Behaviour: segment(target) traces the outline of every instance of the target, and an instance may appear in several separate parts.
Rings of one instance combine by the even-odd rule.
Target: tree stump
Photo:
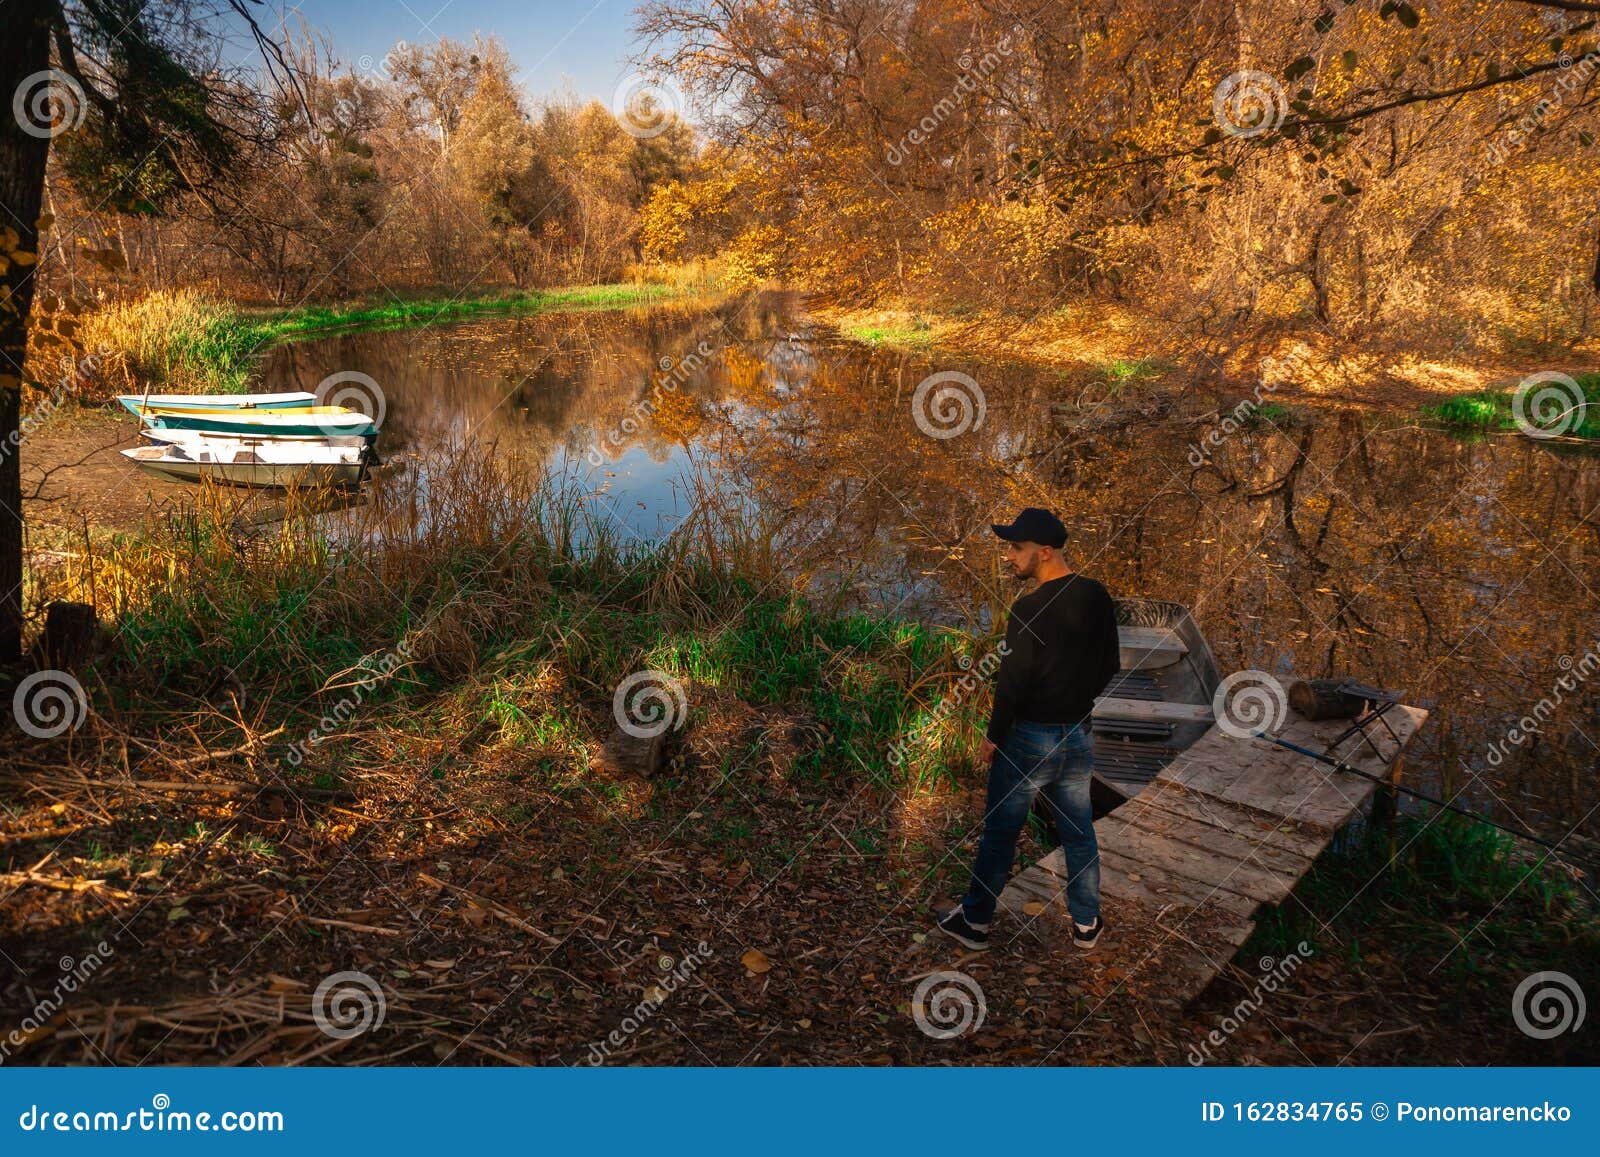
[[[35,669],[74,669],[92,656],[95,649],[99,626],[95,608],[89,604],[57,601],[47,605],[44,627],[30,654]]]
[[[1307,720],[1353,718],[1362,713],[1371,699],[1341,689],[1346,679],[1319,679],[1308,681],[1297,681],[1289,687],[1288,697],[1290,705]]]
[[[648,737],[637,737],[617,728],[605,742],[596,763],[599,768],[613,774],[647,779],[653,778],[663,763],[666,743],[664,733]]]

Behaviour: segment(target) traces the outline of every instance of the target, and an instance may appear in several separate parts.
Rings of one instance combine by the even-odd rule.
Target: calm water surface
[[[1285,678],[1346,674],[1401,691],[1434,714],[1408,755],[1411,782],[1464,793],[1471,805],[1548,830],[1599,830],[1600,698],[1600,642],[1600,459],[1506,436],[1470,442],[1419,426],[1410,416],[1310,408],[1291,422],[1232,430],[1205,416],[1217,399],[1166,396],[1138,382],[1118,387],[1103,374],[988,365],[866,348],[815,330],[788,298],[757,297],[724,305],[487,319],[446,327],[332,337],[273,350],[260,389],[313,389],[331,372],[370,374],[384,395],[383,454],[412,464],[467,441],[515,449],[562,472],[622,534],[652,541],[681,527],[707,505],[736,510],[749,534],[771,544],[797,582],[818,596],[944,622],[979,624],[1016,592],[1002,582],[988,522],[1025,504],[1055,507],[1072,528],[1071,561],[1121,595],[1150,595],[1192,607],[1225,671],[1256,667]],[[1544,699],[1548,718],[1533,735],[1511,743],[1507,731]],[[917,393],[931,373],[950,376]]]

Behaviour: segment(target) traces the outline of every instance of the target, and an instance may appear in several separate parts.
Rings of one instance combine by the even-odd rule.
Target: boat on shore
[[[166,409],[190,409],[201,408],[222,409],[303,410],[316,405],[316,395],[308,392],[292,392],[237,394],[118,394],[117,401],[132,414],[139,415],[142,406]]]
[[[253,442],[274,442],[286,445],[319,445],[359,449],[375,442],[375,435],[301,435],[273,433],[256,433],[236,435],[220,434],[195,429],[156,427],[145,425],[140,430],[141,435],[152,442],[197,446],[220,440],[237,440]]]
[[[1207,641],[1187,607],[1177,603],[1150,599],[1117,599],[1122,669],[1097,699],[1093,717],[1095,755],[1091,798],[1097,817],[1115,809],[1147,786],[1178,754],[1204,736],[1214,721],[1213,699],[1222,677]]]
[[[221,407],[160,407],[140,404],[133,410],[148,426],[159,429],[189,430],[236,436],[280,435],[322,437],[337,436],[372,436],[377,434],[378,426],[367,414],[340,406],[314,406],[284,410],[242,409]]]
[[[121,450],[123,457],[149,474],[182,481],[210,480],[229,485],[270,488],[344,487],[358,485],[372,463],[366,448],[266,439],[229,439],[212,437],[192,442],[166,442]]]

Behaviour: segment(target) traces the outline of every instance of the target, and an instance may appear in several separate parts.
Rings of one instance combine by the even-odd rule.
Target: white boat
[[[316,405],[316,396],[311,392],[293,392],[207,395],[195,394],[129,394],[117,395],[117,400],[130,412],[138,414],[142,406],[173,408],[280,409],[302,409]]]
[[[236,441],[250,444],[271,443],[290,446],[316,445],[359,449],[374,439],[364,436],[285,435],[279,434],[245,435],[221,435],[202,430],[178,429],[144,426],[139,432],[152,442],[194,446]]]
[[[140,468],[155,475],[185,481],[212,480],[230,485],[275,488],[358,485],[367,467],[362,448],[262,439],[249,440],[210,438],[199,442],[154,444],[122,450],[120,454]]]

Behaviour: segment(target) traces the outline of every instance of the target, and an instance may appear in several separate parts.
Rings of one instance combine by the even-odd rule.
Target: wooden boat
[[[310,436],[368,436],[376,434],[378,427],[368,415],[342,406],[315,406],[289,410],[244,410],[219,407],[162,407],[139,405],[134,412],[155,428],[197,430],[223,435],[250,436],[269,434]]]
[[[308,391],[271,393],[207,395],[163,394],[129,394],[117,395],[117,400],[131,413],[138,414],[142,406],[161,408],[182,408],[255,409],[276,410],[305,409],[316,405],[316,396]]]
[[[1177,603],[1145,599],[1117,600],[1122,670],[1096,701],[1093,719],[1096,764],[1090,792],[1097,817],[1131,799],[1181,752],[1202,737],[1213,724],[1213,698],[1222,677],[1208,644],[1187,608]]]
[[[122,450],[122,455],[143,470],[159,476],[185,481],[208,479],[231,485],[276,488],[356,485],[369,466],[362,449],[266,439],[253,440],[212,438],[203,441],[149,445]]]

